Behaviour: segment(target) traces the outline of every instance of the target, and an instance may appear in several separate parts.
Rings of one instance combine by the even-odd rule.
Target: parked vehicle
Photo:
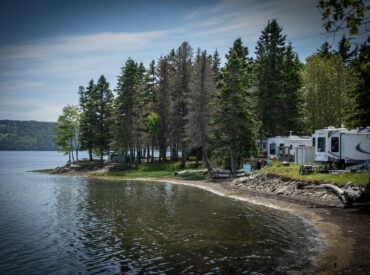
[[[310,137],[304,136],[297,136],[292,135],[288,136],[281,136],[273,137],[268,139],[268,158],[276,158],[282,161],[292,161],[296,148],[300,146],[308,146],[312,145],[312,141]]]
[[[330,163],[336,163],[353,164],[365,161],[370,159],[370,127],[366,127],[365,129],[357,129],[349,130],[345,128],[336,128],[331,126],[324,129],[316,130],[313,136],[315,147],[315,162]]]

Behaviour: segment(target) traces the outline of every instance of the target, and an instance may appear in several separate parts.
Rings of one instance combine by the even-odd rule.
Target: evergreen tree
[[[215,114],[214,120],[214,124],[216,128],[214,131],[216,144],[217,148],[222,148],[228,151],[230,155],[231,165],[231,170],[234,175],[239,166],[238,159],[242,152],[247,153],[255,150],[255,131],[256,125],[255,116],[252,110],[252,106],[249,99],[248,86],[246,86],[245,76],[246,74],[243,61],[238,56],[236,51],[233,48],[228,55],[228,60],[223,71],[223,84],[221,89],[217,94],[217,105],[219,109]]]
[[[239,38],[234,41],[232,49],[235,51],[238,57],[241,61],[243,65],[243,68],[247,71],[250,58],[248,58],[248,56],[249,52],[247,46],[243,46],[243,44],[241,38]],[[229,57],[227,54],[226,56],[227,60]]]
[[[112,91],[109,88],[109,84],[106,79],[103,75],[98,79],[95,89],[94,98],[96,104],[94,106],[96,117],[96,126],[95,133],[96,137],[95,141],[96,141],[95,145],[99,151],[100,156],[100,160],[102,163],[105,151],[109,156],[109,150],[111,147],[111,143],[113,139],[112,129],[113,123],[113,116],[112,118],[113,110],[113,99],[114,99]]]
[[[284,116],[281,111],[283,104],[282,89],[281,85],[282,81],[282,70],[285,48],[285,37],[282,33],[282,29],[274,18],[271,22],[269,21],[262,33],[257,43],[256,52],[256,59],[255,70],[256,84],[258,89],[257,94],[257,112],[258,120],[262,123],[260,131],[260,136],[274,136],[285,133],[280,133],[279,129]]]
[[[135,156],[134,149],[135,144],[134,129],[134,122],[135,116],[134,112],[137,99],[137,94],[139,85],[140,73],[139,68],[135,62],[130,58],[126,62],[124,67],[121,68],[121,76],[119,76],[116,90],[117,94],[116,102],[117,116],[117,120],[116,143],[118,148],[122,152],[127,156],[127,153],[130,152],[130,164]]]
[[[180,144],[182,156],[181,159],[182,166],[184,166],[187,158],[186,130],[185,128],[186,122],[186,117],[188,112],[187,99],[189,95],[190,91],[190,82],[192,70],[192,48],[187,42],[183,42],[176,52],[174,59],[173,66],[174,72],[173,76],[174,82],[171,91],[171,99],[172,103],[171,107],[171,126],[170,124],[171,136],[174,144]]]
[[[187,136],[191,141],[190,145],[194,148],[202,147],[202,158],[204,163],[208,170],[212,170],[208,161],[207,152],[209,148],[208,139],[209,141],[209,124],[211,120],[211,107],[210,103],[214,96],[216,89],[215,75],[212,69],[212,61],[210,57],[207,57],[207,52],[203,51],[202,53],[198,52],[194,66],[194,72],[191,83],[191,95],[188,100],[189,106],[189,112],[187,118]]]
[[[169,116],[170,102],[170,80],[171,66],[169,62],[167,57],[159,59],[157,71],[158,79],[158,86],[156,98],[157,99],[157,103],[154,111],[158,114],[160,123],[158,134],[158,142],[160,157],[162,163],[166,162],[166,158],[168,131]]]
[[[345,119],[345,123],[346,127],[350,128],[361,127],[366,127],[370,125],[370,61],[369,63],[370,55],[370,46],[365,44],[361,46],[359,57],[354,60],[353,64],[353,68],[355,71],[358,78],[355,88],[348,93],[353,105],[348,109]]]
[[[145,78],[146,89],[148,102],[145,108],[148,112],[150,112],[147,118],[146,123],[148,134],[148,143],[147,150],[148,154],[147,155],[147,162],[149,162],[149,157],[151,160],[151,162],[154,162],[154,147],[158,145],[158,132],[152,130],[160,127],[148,127],[148,122],[150,119],[149,115],[153,114],[157,115],[159,119],[158,113],[154,113],[155,107],[156,101],[157,103],[156,96],[156,71],[155,62],[156,61],[152,60],[147,71]],[[155,125],[159,125],[159,123],[152,123],[151,126]],[[152,119],[152,122],[158,120]],[[151,147],[151,154],[149,153]]]
[[[351,51],[351,46],[348,39],[343,35],[342,39],[339,41],[338,45],[338,49],[337,53],[339,53],[340,54],[342,58],[344,63],[347,64],[355,57],[356,57],[358,49],[356,45],[355,49]]]
[[[220,73],[221,73],[220,64],[221,66],[221,61],[220,56],[217,50],[218,49],[216,49],[212,57],[212,70],[214,73],[216,77],[217,82],[218,81]]]
[[[321,57],[326,58],[330,58],[334,53],[334,51],[330,48],[332,48],[326,40],[321,46],[318,50],[317,48],[317,54]]]
[[[142,63],[138,67],[138,84],[137,89],[135,95],[135,101],[133,115],[134,113],[133,133],[136,146],[136,164],[141,163],[141,159],[143,154],[144,144],[147,138],[146,120],[150,113],[149,106],[151,102],[151,97],[147,90],[146,83],[146,70]]]
[[[96,114],[94,111],[94,106],[96,103],[94,99],[95,88],[94,81],[90,80],[89,84],[85,90],[84,87],[80,86],[79,91],[79,101],[81,109],[80,128],[80,134],[81,150],[88,150],[89,156],[89,160],[92,161],[93,159],[92,153],[94,148],[95,143],[95,133],[94,129],[96,129]]]
[[[281,84],[282,92],[280,100],[282,104],[281,112],[283,112],[283,119],[280,124],[280,128],[279,132],[284,133],[288,133],[289,131],[298,132],[302,132],[303,128],[302,115],[302,99],[300,95],[299,90],[301,84],[299,72],[301,68],[301,64],[299,60],[298,56],[293,50],[292,44],[290,42],[285,51],[282,68],[282,80]]]

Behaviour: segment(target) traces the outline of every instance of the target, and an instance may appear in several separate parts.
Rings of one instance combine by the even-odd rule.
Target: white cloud
[[[3,90],[12,91],[22,89],[24,89],[35,88],[44,86],[45,84],[44,82],[32,81],[23,81],[19,83],[20,82],[12,82],[8,81],[6,82],[0,82],[0,91],[5,91]]]
[[[57,37],[42,41],[36,44],[16,46],[6,46],[0,48],[0,61],[16,59],[37,58],[43,58],[52,57],[58,55],[66,55],[70,54],[77,55],[80,53],[84,53],[96,51],[117,51],[115,50],[130,51],[137,50],[145,46],[150,42],[168,35],[169,31],[156,31],[152,32],[132,33],[102,33],[87,35]]]

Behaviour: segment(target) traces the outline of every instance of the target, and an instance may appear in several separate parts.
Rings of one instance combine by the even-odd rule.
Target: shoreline
[[[314,209],[309,209],[302,205],[270,198],[264,197],[260,195],[234,194],[229,192],[219,184],[205,181],[198,181],[180,180],[167,178],[144,178],[118,179],[106,178],[103,176],[89,176],[92,178],[113,181],[127,181],[125,180],[158,182],[176,184],[198,188],[218,195],[254,204],[290,212],[292,215],[296,215],[302,218],[304,222],[308,222],[316,228],[319,234],[318,238],[326,243],[319,248],[319,255],[313,257],[313,261],[317,269],[303,272],[303,274],[332,274],[348,266],[353,255],[349,252],[355,241],[342,235],[339,226],[324,220]],[[336,253],[339,251],[347,251],[347,253]]]
[[[319,255],[313,257],[313,261],[316,267],[314,270],[302,272],[304,274],[339,274],[351,272],[362,272],[370,274],[370,265],[362,266],[368,261],[364,254],[362,260],[353,262],[358,258],[354,256],[356,249],[356,243],[361,244],[360,250],[367,244],[360,242],[353,230],[346,230],[347,226],[351,227],[352,223],[346,224],[344,217],[351,222],[351,214],[347,213],[353,211],[335,207],[332,205],[323,205],[316,201],[302,200],[298,198],[288,198],[284,196],[273,195],[261,192],[253,192],[249,190],[237,190],[225,181],[213,182],[209,180],[196,180],[177,179],[169,177],[140,177],[134,178],[105,176],[96,174],[98,171],[94,171],[95,174],[87,172],[71,172],[57,174],[55,175],[75,176],[79,176],[111,181],[125,181],[129,180],[138,181],[165,182],[163,183],[179,184],[198,188],[222,196],[268,207],[272,207],[283,211],[287,211],[302,218],[306,222],[312,224],[318,231],[320,240],[326,243],[319,250]],[[36,171],[37,172],[52,174],[52,170]],[[363,222],[357,220],[357,224],[364,225]],[[370,226],[367,227],[368,231],[370,234]],[[370,245],[370,239],[366,243]],[[370,250],[370,248],[361,250]]]

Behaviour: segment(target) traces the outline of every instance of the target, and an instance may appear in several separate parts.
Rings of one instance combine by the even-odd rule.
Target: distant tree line
[[[4,120],[0,120],[0,150],[56,150],[56,146],[52,140],[52,138],[55,134],[54,127],[51,122],[23,121]]]
[[[225,164],[234,173],[239,167],[241,159],[256,154],[256,138],[280,135],[287,135],[291,132],[310,134],[316,129],[331,125],[338,126],[342,123],[350,121],[349,114],[354,114],[356,106],[353,94],[362,82],[361,78],[354,65],[359,56],[357,47],[352,50],[344,37],[340,43],[337,51],[331,50],[328,44],[324,43],[318,51],[307,59],[307,65],[301,64],[291,42],[287,42],[277,21],[273,20],[268,22],[257,43],[255,60],[249,56],[249,50],[238,37],[226,55],[225,65],[221,67],[221,60],[217,50],[212,55],[199,48],[194,55],[194,49],[186,42],[162,57],[157,62],[153,61],[147,67],[129,58],[121,69],[116,88],[112,91],[105,77],[101,76],[96,83],[92,79],[86,87],[79,87],[80,106],[66,106],[58,120],[56,130],[58,134],[55,139],[59,149],[68,153],[75,151],[76,159],[78,150],[87,150],[91,161],[95,152],[103,162],[103,156],[113,151],[120,155],[122,162],[139,163],[144,159],[148,162],[154,162],[154,149],[159,150],[159,161],[163,163],[167,161],[166,155],[169,149],[170,161],[181,161],[183,166],[192,153],[202,159],[206,167],[211,170],[208,158]]]

